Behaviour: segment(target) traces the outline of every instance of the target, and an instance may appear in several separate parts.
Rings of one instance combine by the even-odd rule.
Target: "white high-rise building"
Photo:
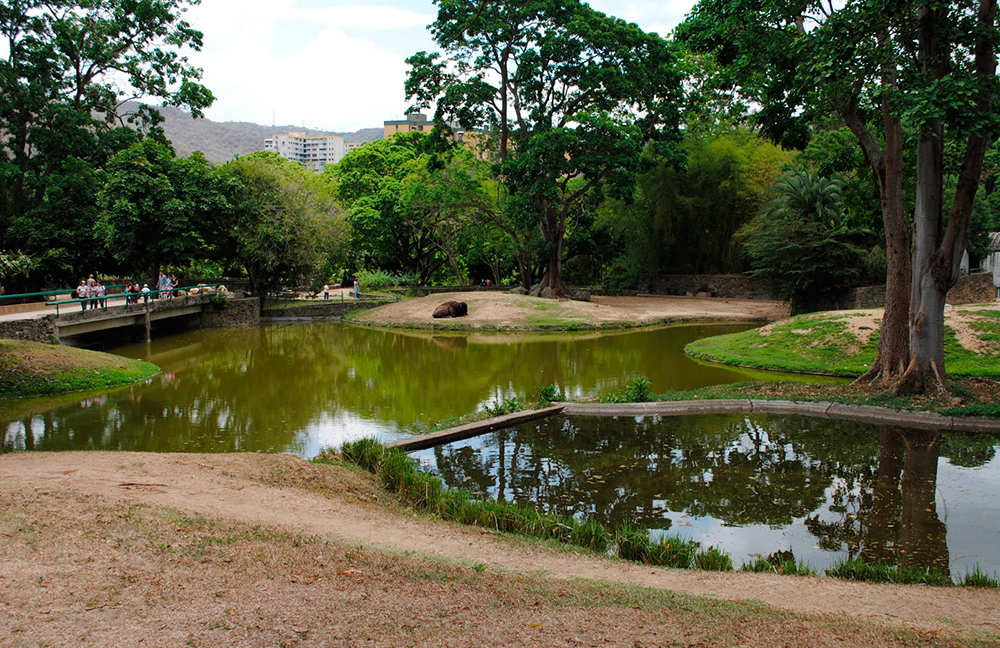
[[[301,163],[307,168],[317,172],[323,171],[324,167],[329,164],[334,164],[344,157],[346,150],[344,137],[339,135],[307,135],[301,132],[291,132],[284,134],[280,134],[264,140],[264,150],[277,152],[281,157]]]

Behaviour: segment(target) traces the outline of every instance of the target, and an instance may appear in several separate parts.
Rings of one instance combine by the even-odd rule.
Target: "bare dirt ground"
[[[671,296],[612,297],[594,297],[592,301],[549,300],[500,292],[472,292],[468,293],[446,293],[402,301],[358,314],[354,320],[359,322],[392,326],[407,326],[481,328],[516,330],[535,327],[558,318],[561,322],[593,327],[699,321],[769,321],[789,316],[789,307],[785,302],[712,298],[705,299]],[[465,301],[469,308],[468,316],[456,319],[434,319],[431,315],[438,305],[447,301]]]
[[[762,574],[693,572],[655,568],[570,552],[412,515],[387,501],[364,475],[342,468],[316,465],[285,455],[193,455],[118,453],[33,453],[0,456],[0,484],[5,494],[0,512],[0,646],[438,646],[767,646],[996,645],[1000,638],[1000,591],[858,584],[826,578],[801,578]]]

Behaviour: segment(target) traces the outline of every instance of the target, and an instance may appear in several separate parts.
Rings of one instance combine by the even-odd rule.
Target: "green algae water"
[[[716,415],[675,417],[556,417],[415,453],[424,468],[436,473],[450,486],[466,489],[479,497],[513,502],[568,516],[588,516],[614,528],[625,522],[648,528],[652,536],[677,535],[728,551],[736,566],[781,551],[821,571],[843,558],[941,572],[959,580],[976,565],[989,573],[1000,574],[1000,457],[1000,436],[929,432],[792,416]]]
[[[291,452],[307,458],[349,439],[372,436],[385,440],[420,432],[439,422],[514,396],[530,403],[538,386],[555,384],[572,398],[595,397],[622,389],[635,376],[646,376],[656,392],[747,380],[751,374],[695,362],[682,354],[685,344],[701,337],[747,329],[750,325],[700,325],[601,333],[475,334],[381,330],[328,322],[265,325],[257,327],[199,330],[157,339],[151,343],[109,349],[111,353],[147,360],[162,367],[162,373],[141,384],[104,393],[19,401],[0,401],[0,428],[3,432],[3,450],[117,450],[177,452]]]

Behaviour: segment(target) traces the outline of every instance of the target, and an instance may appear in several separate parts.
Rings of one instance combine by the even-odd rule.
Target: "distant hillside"
[[[208,119],[192,119],[188,113],[173,107],[156,107],[165,119],[161,126],[173,144],[178,156],[186,157],[196,150],[201,151],[211,163],[227,162],[237,156],[263,149],[263,140],[276,134],[296,131],[311,134],[338,134],[345,137],[346,142],[366,142],[380,139],[383,135],[383,127],[366,128],[352,133],[332,133],[307,129],[291,125],[267,126],[245,122],[215,122]]]

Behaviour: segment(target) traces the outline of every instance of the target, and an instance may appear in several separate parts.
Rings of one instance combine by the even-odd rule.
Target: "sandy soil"
[[[562,321],[597,327],[604,326],[696,321],[769,321],[789,316],[789,307],[785,302],[664,296],[620,297],[596,297],[590,302],[566,300],[548,300],[499,292],[472,292],[468,293],[446,293],[402,301],[358,314],[355,321],[393,326],[407,326],[481,328],[518,330],[532,327],[532,318],[558,317]],[[455,319],[434,319],[431,314],[439,304],[452,300],[466,302],[470,310],[467,316]]]
[[[366,479],[351,471],[313,464],[285,455],[195,455],[96,453],[34,453],[0,456],[0,484],[6,495],[0,518],[0,646],[73,645],[138,645],[138,635],[152,645],[224,645],[458,645],[448,633],[464,627],[465,645],[646,645],[891,645],[894,630],[867,638],[859,628],[901,627],[922,634],[928,645],[951,645],[977,635],[994,641],[1000,631],[1000,591],[858,584],[826,578],[801,578],[743,573],[702,573],[654,568],[551,549],[408,514],[382,500]],[[757,600],[798,614],[833,614],[829,621],[778,620],[764,629],[756,617],[717,636],[709,629],[671,625],[663,608],[629,615],[644,605],[622,605],[617,613],[577,606],[555,607],[536,592],[571,582],[571,589],[550,596],[569,596],[587,585],[577,579],[642,586],[734,600]],[[309,539],[304,548],[277,555],[272,545],[217,538],[216,525],[246,524],[257,533],[291,533]],[[456,565],[456,576],[399,577],[363,562],[384,560],[384,554],[433,559],[437,565]],[[164,508],[177,514],[155,517],[157,542],[122,527],[129,520]],[[822,628],[845,617],[855,630],[833,637]],[[365,584],[363,600],[341,601],[354,584]],[[486,581],[474,579],[483,571],[497,582],[480,591]],[[559,619],[531,617],[543,609]],[[380,552],[360,559],[351,550]],[[204,540],[205,529],[216,529],[215,540]],[[453,612],[458,615],[446,629],[442,620]],[[470,597],[464,608],[452,599]],[[542,576],[541,585],[523,585]]]

